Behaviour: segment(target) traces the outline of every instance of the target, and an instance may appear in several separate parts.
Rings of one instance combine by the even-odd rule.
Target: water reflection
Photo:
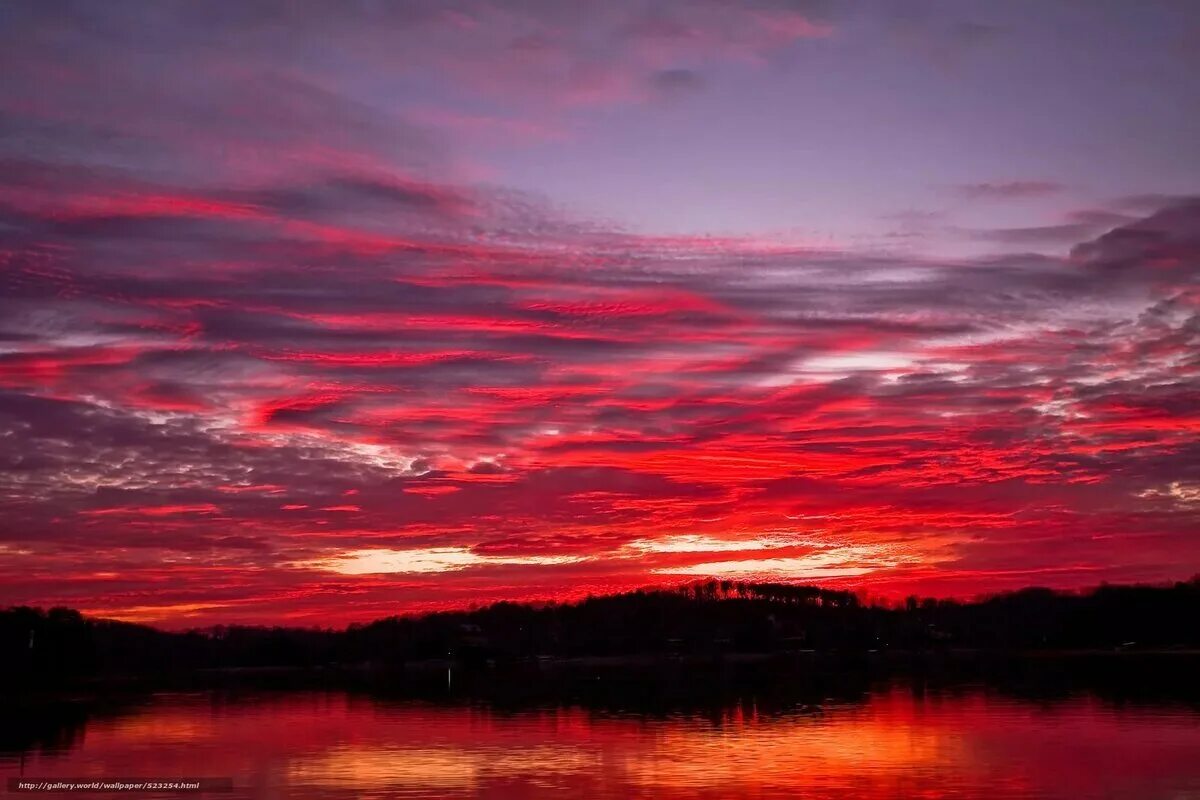
[[[1049,702],[1024,701],[980,686],[931,691],[910,682],[894,681],[873,687],[854,701],[830,696],[819,703],[777,703],[768,695],[748,694],[701,714],[691,709],[630,713],[577,705],[498,710],[494,704],[433,702],[339,690],[159,693],[144,702],[70,719],[63,726],[74,733],[27,742],[14,750],[9,717],[0,773],[54,777],[160,775],[233,776],[239,797],[638,797],[973,798],[1200,797],[1200,713],[1185,704],[1117,705],[1087,693]]]

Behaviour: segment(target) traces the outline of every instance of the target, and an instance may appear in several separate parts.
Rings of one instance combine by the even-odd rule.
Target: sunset
[[[46,639],[57,624],[93,626],[95,665],[137,658],[152,641],[205,669],[450,659],[451,665],[654,653],[870,651],[948,647],[1164,648],[1200,645],[1185,608],[1200,587],[1200,6],[1188,0],[385,0],[0,2],[0,608],[11,610],[9,670],[76,659],[75,639]],[[860,727],[903,768],[965,757],[899,699],[903,728],[869,717],[822,736],[819,769],[851,769]],[[395,755],[425,745],[374,738],[289,761],[292,784],[357,763],[338,791],[419,782],[425,768]],[[694,765],[623,750],[622,792],[688,793]],[[483,790],[486,761],[469,749],[425,754],[447,792]],[[286,629],[297,640],[252,658],[223,636],[230,625]],[[743,735],[800,776],[792,729]],[[752,795],[760,763],[707,761]],[[690,628],[662,622],[686,597]],[[995,609],[1046,624],[1034,637]],[[709,741],[703,732],[674,730],[679,741]]]
[[[1185,579],[1200,569],[1200,463],[1197,331],[1200,206],[1186,194],[1200,186],[1194,5],[1047,4],[1034,19],[1024,4],[623,3],[594,4],[9,4],[3,11],[0,369],[3,601],[55,605],[163,625],[282,620],[326,624],[503,599],[568,599],[704,575],[815,581],[897,598],[911,592],[963,598],[1023,586]]]

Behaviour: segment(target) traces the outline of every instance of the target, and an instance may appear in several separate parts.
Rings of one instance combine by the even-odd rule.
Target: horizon
[[[1105,590],[1150,590],[1165,591],[1200,582],[1200,573],[1188,579],[1150,583],[1102,584],[1063,589],[1032,585],[964,598],[910,595],[906,597],[875,595],[853,589],[828,587],[805,583],[766,581],[733,581],[726,579],[702,578],[682,583],[647,585],[622,590],[614,593],[579,597],[518,600],[501,600],[428,610],[416,610],[345,623],[337,626],[321,625],[319,621],[290,625],[277,622],[228,623],[220,622],[202,626],[174,626],[117,617],[93,615],[74,608],[19,605],[0,608],[0,613],[28,610],[44,615],[56,609],[79,613],[84,620],[92,622],[111,622],[144,626],[166,633],[202,633],[227,626],[262,629],[279,629],[343,633],[354,627],[396,620],[421,621],[433,615],[484,613],[498,606],[513,605],[538,610],[562,607],[577,607],[585,603],[638,595],[673,594],[695,602],[762,601],[762,597],[732,596],[722,587],[716,596],[705,598],[689,595],[687,590],[707,584],[732,584],[731,589],[739,585],[755,588],[782,586],[832,593],[849,593],[855,597],[862,608],[905,612],[911,600],[923,604],[926,600],[947,601],[962,606],[984,605],[995,600],[1031,592],[1048,592],[1059,597],[1087,598]]]
[[[1200,3],[775,0],[664,0],[298,4],[267,0],[243,4],[17,2],[0,7],[0,206],[0,606],[64,607],[167,629],[228,624],[335,625],[499,602],[557,602],[707,579],[811,584],[883,598],[970,598],[1037,586],[1059,590],[1191,580],[1200,564]]]

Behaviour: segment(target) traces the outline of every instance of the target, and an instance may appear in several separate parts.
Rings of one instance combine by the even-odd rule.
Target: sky
[[[0,6],[0,605],[56,605],[169,627],[241,622],[328,625],[502,600],[552,600],[709,578],[811,582],[885,599],[920,594],[967,598],[1022,587],[1181,580],[1200,572],[1200,21],[1194,1],[697,0],[152,3],[13,0]]]

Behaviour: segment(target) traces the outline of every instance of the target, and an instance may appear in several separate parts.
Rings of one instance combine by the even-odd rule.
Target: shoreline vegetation
[[[479,609],[383,619],[342,629],[224,626],[170,633],[150,626],[85,617],[75,610],[20,607],[0,611],[0,672],[8,686],[179,677],[231,676],[268,681],[301,674],[351,680],[368,675],[515,670],[540,674],[603,670],[658,671],[720,667],[888,667],[936,662],[961,665],[1001,659],[1084,660],[1122,656],[1125,662],[1200,655],[1200,577],[1168,586],[1105,585],[1080,593],[1031,588],[970,602],[911,597],[897,606],[864,605],[854,593],[792,584],[715,581],[589,598],[576,603],[531,605],[501,602]]]

